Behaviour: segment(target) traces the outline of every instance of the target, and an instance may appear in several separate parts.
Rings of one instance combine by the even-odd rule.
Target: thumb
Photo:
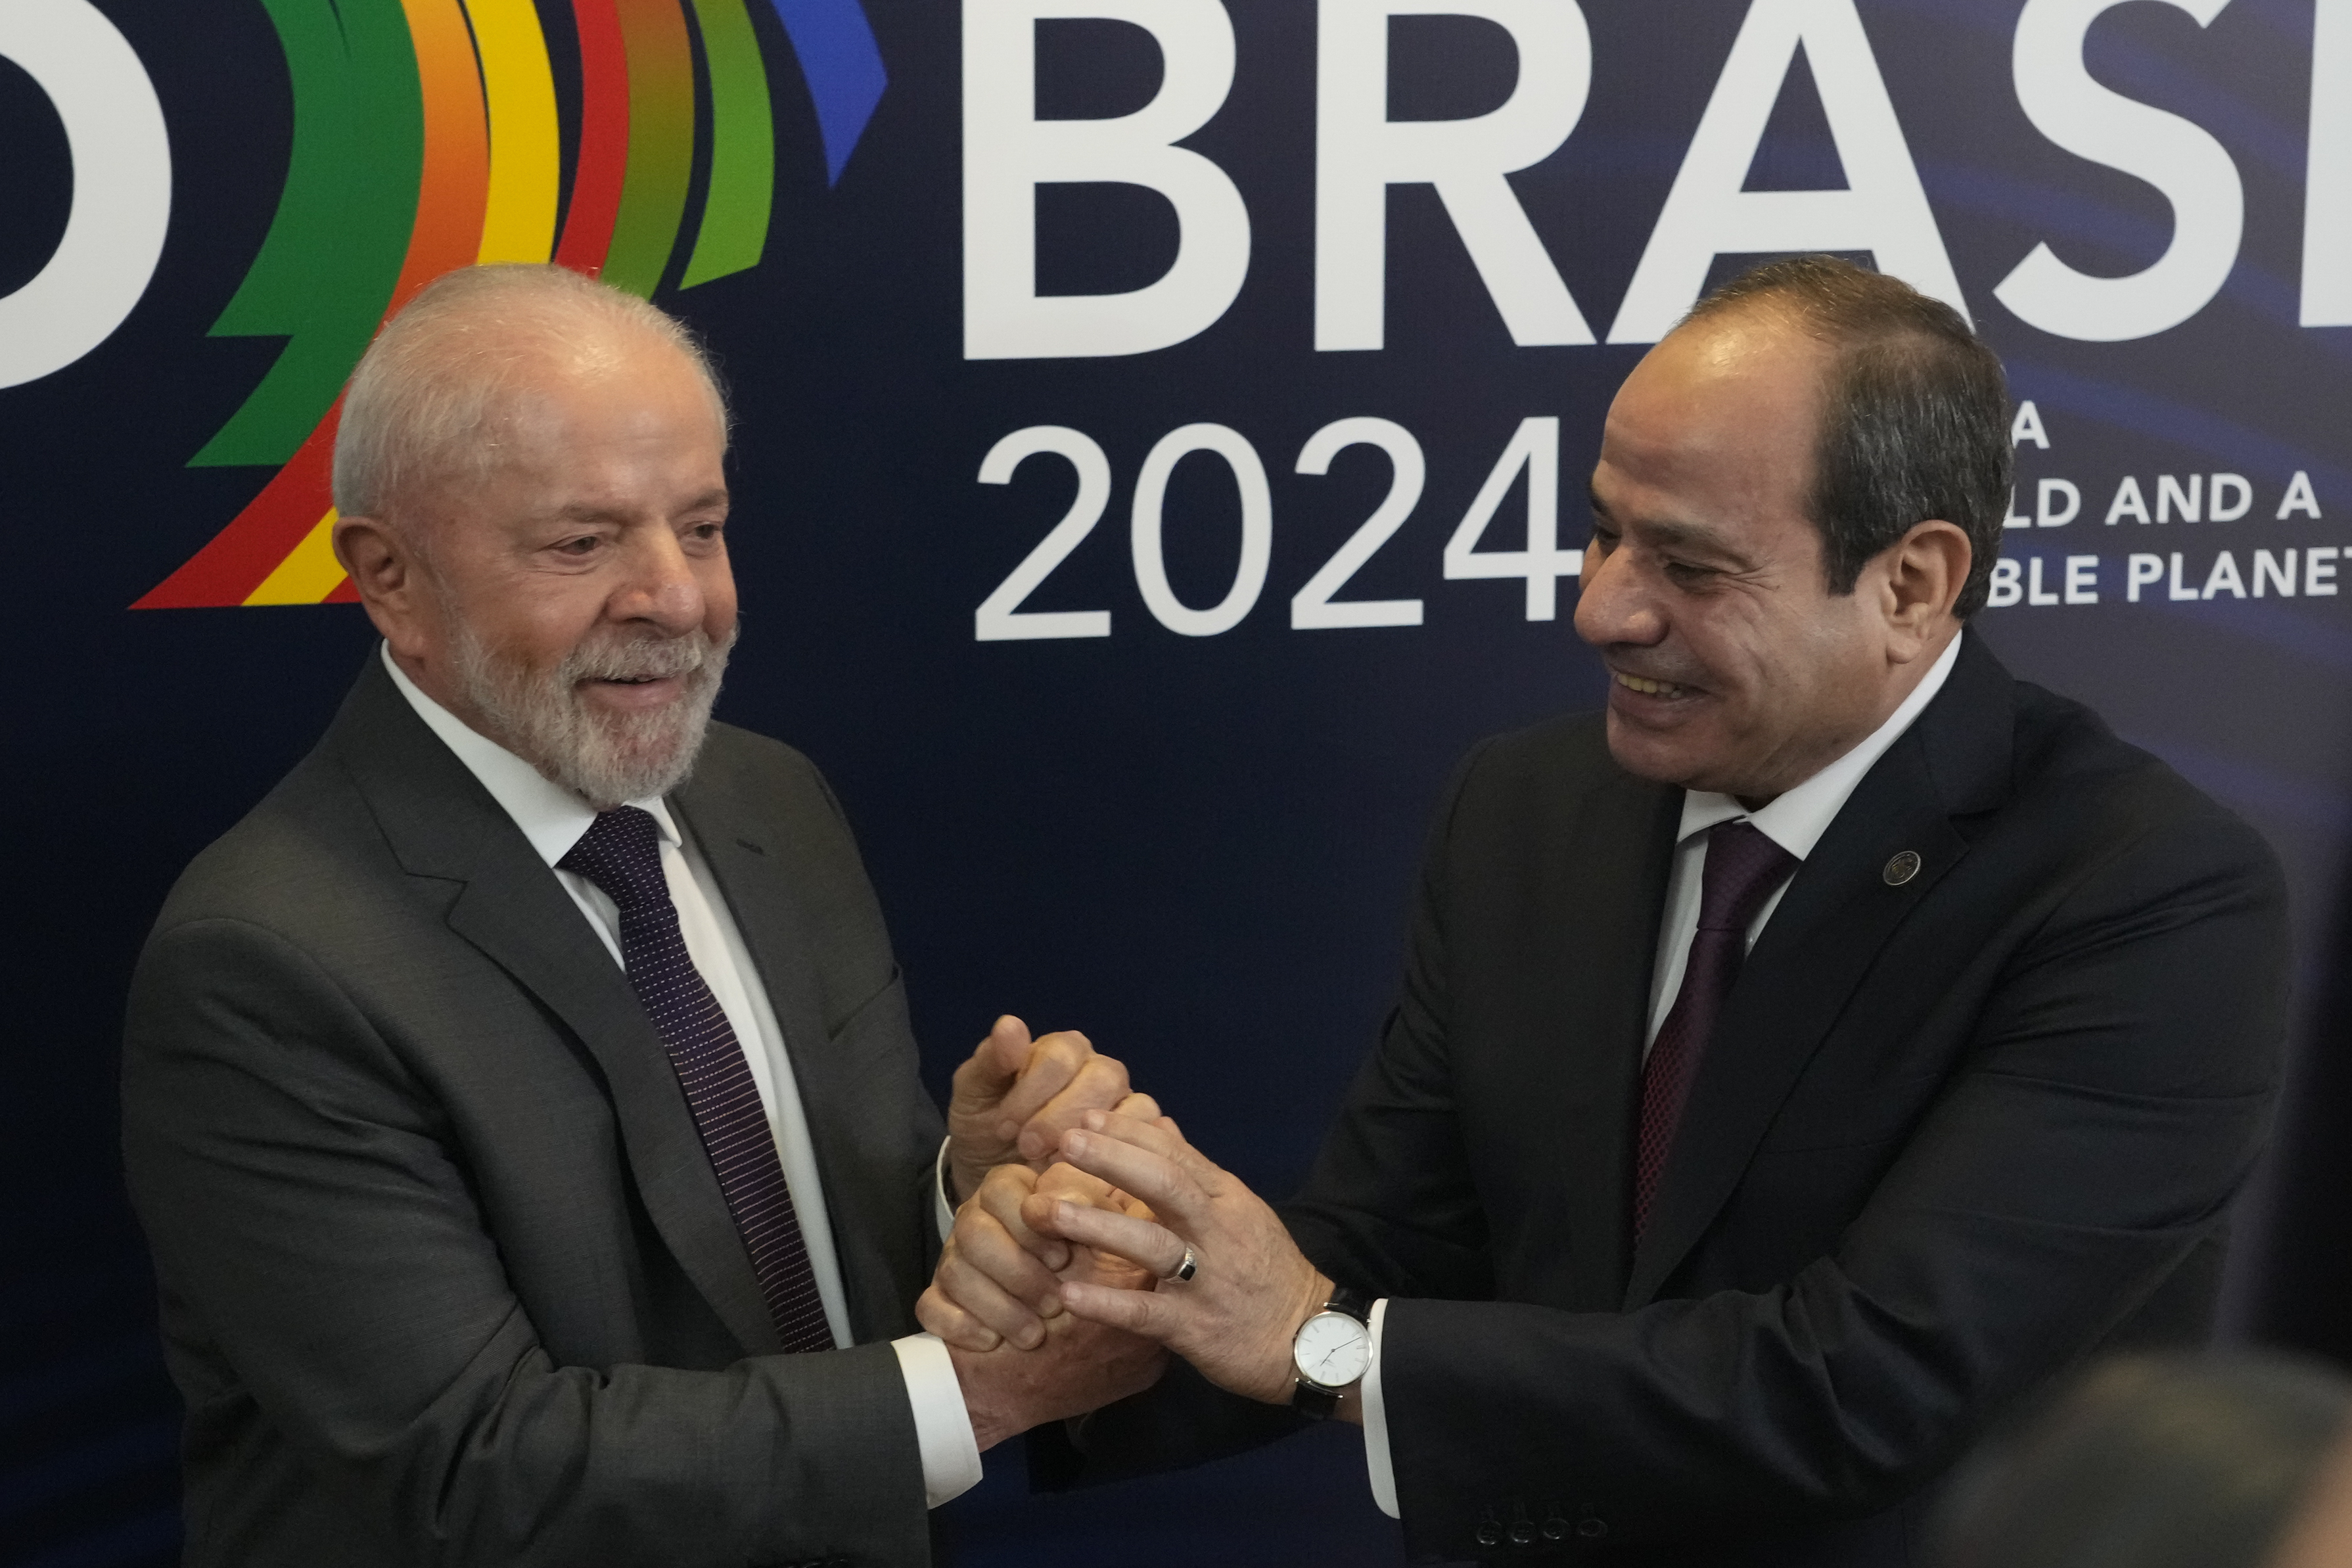
[[[990,1104],[1003,1099],[1026,1064],[1032,1050],[1031,1034],[1024,1020],[1007,1014],[997,1018],[988,1036],[976,1047],[972,1056],[955,1074],[955,1098],[976,1107]]]

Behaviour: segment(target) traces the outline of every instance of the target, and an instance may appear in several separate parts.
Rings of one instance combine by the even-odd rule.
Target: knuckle
[[[966,1205],[965,1213],[977,1212],[985,1217],[974,1220],[975,1225],[985,1224],[987,1219],[1000,1219],[1016,1211],[1034,1191],[1033,1173],[1024,1165],[1007,1164],[998,1166],[991,1177],[983,1182],[972,1203]]]
[[[1073,1087],[1076,1096],[1083,1098],[1086,1109],[1118,1109],[1128,1091],[1128,1080],[1124,1069],[1108,1058],[1097,1058],[1087,1065]]]

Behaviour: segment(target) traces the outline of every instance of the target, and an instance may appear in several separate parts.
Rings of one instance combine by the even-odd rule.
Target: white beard
[[[552,781],[580,795],[599,811],[667,794],[688,775],[700,748],[737,633],[716,641],[698,628],[677,637],[629,633],[616,627],[599,627],[551,670],[540,671],[502,657],[484,644],[471,626],[457,620],[452,672],[464,700],[493,727],[496,738]],[[685,676],[683,694],[660,710],[631,713],[604,712],[589,705],[579,689],[581,680]]]

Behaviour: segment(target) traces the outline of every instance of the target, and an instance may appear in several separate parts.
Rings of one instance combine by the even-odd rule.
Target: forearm
[[[1286,1407],[1250,1400],[1216,1387],[1188,1363],[1178,1359],[1150,1390],[1105,1406],[1067,1425],[1068,1446],[1045,1483],[1050,1490],[1095,1485],[1192,1467],[1249,1451],[1302,1429],[1307,1421]]]
[[[1876,1268],[1867,1287],[1825,1258],[1784,1288],[1659,1302],[1632,1313],[1573,1313],[1517,1302],[1389,1301],[1381,1363],[1385,1424],[1402,1510],[1416,1550],[1465,1552],[1487,1513],[1601,1520],[1612,1542],[1682,1542],[1728,1532],[1822,1525],[1890,1507],[1937,1473],[2009,1403],[2083,1353],[2210,1231],[2207,1221],[2133,1236],[2052,1230],[2034,1247],[1993,1262],[1932,1241],[1904,1261],[1916,1272],[1907,1286]]]
[[[404,1422],[359,1404],[316,1401],[286,1415],[276,1437],[292,1441],[328,1492],[346,1501],[352,1521],[403,1561],[423,1564],[601,1563],[679,1568],[829,1558],[854,1548],[861,1560],[914,1566],[926,1559],[923,1481],[914,1426],[895,1355],[882,1345],[803,1356],[755,1358],[713,1373],[627,1364],[602,1369],[553,1366],[540,1350],[527,1347],[500,1377],[469,1375]],[[486,1373],[525,1339],[519,1331],[485,1346],[476,1363]]]

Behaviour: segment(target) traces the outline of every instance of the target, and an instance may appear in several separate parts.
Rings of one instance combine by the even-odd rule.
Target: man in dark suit
[[[725,412],[700,352],[653,307],[556,268],[496,268],[443,279],[391,323],[353,377],[337,457],[337,550],[383,638],[320,746],[181,879],[142,955],[130,1006],[123,1086],[128,1178],[154,1248],[170,1367],[186,1399],[187,1561],[199,1565],[925,1563],[927,1509],[977,1479],[981,1447],[1143,1385],[1161,1352],[1071,1318],[992,1353],[946,1351],[912,1321],[948,1211],[995,1163],[1047,1149],[1077,1112],[1130,1100],[1122,1070],[1070,1035],[1035,1042],[1007,1018],[960,1072],[946,1125],[920,1086],[902,989],[880,915],[838,805],[810,763],[780,743],[708,721],[736,622],[726,551]]]
[[[2257,1155],[2277,1075],[2286,954],[2283,886],[2253,832],[2077,705],[2011,679],[1965,621],[1983,604],[2009,497],[2008,407],[1998,363],[1949,309],[1845,263],[1817,258],[1763,268],[1707,300],[1632,374],[1612,406],[1592,488],[1595,521],[1576,622],[1613,677],[1609,709],[1486,742],[1456,772],[1432,828],[1402,997],[1300,1195],[1277,1215],[1161,1121],[1095,1113],[1061,1145],[1073,1170],[992,1174],[961,1217],[922,1316],[948,1337],[1056,1309],[1160,1339],[1225,1394],[1186,1375],[1077,1426],[1081,1474],[1193,1460],[1328,1414],[1364,1425],[1372,1489],[1417,1559],[1514,1559],[1553,1552],[1643,1563],[1906,1563],[1935,1479],[2016,1396],[2101,1346],[2193,1342],[2208,1331],[2228,1207]],[[1069,1241],[1119,1253],[1163,1281],[1151,1291],[1050,1279]],[[1105,1181],[1150,1205],[1158,1221],[1091,1201]]]

